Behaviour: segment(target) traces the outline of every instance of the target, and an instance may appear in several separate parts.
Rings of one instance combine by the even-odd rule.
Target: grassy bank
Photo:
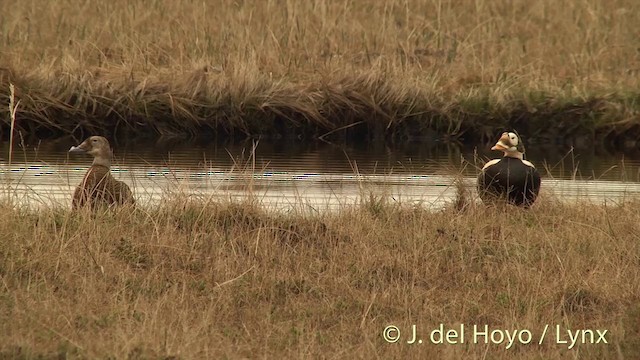
[[[374,200],[327,215],[275,214],[250,203],[208,203],[174,200],[154,209],[95,215],[70,213],[65,209],[25,210],[2,204],[0,259],[0,354],[13,357],[128,358],[308,358],[321,356],[343,358],[420,358],[563,359],[574,356],[585,359],[634,359],[640,357],[640,249],[637,204],[604,207],[586,204],[562,205],[546,197],[530,211],[493,209],[472,205],[462,213],[450,209],[436,213]],[[470,337],[473,324],[498,329],[528,329],[534,337],[530,344],[500,345],[473,344]],[[571,350],[555,341],[555,324],[564,329],[607,329],[606,344],[579,344]],[[467,325],[465,345],[430,345],[427,334],[441,323],[451,327]],[[391,323],[401,328],[402,340],[393,344],[383,341],[382,330]],[[407,345],[410,324],[417,324],[425,343]],[[537,342],[547,324],[553,326],[542,345]]]
[[[386,139],[392,141],[443,137],[472,141],[484,140],[505,127],[515,127],[530,139],[553,140],[573,135],[591,141],[636,140],[640,133],[638,92],[640,64],[637,41],[640,4],[631,0],[570,2],[542,1],[477,1],[472,4],[452,1],[309,1],[219,1],[214,3],[118,0],[108,3],[93,0],[54,2],[31,0],[1,6],[0,98],[7,100],[9,83],[16,83],[20,104],[17,125],[24,133],[52,136],[71,133],[81,136],[98,133],[119,136],[192,136],[203,135],[320,138],[331,141]],[[4,133],[8,126],[8,109],[1,108]]]

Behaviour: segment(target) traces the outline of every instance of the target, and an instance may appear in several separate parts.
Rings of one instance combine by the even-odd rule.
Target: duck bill
[[[72,146],[68,152],[71,153],[86,153],[86,150],[83,148],[79,146]]]
[[[503,152],[508,150],[508,148],[504,145],[502,143],[498,142],[490,149],[492,150],[499,151],[503,151]]]

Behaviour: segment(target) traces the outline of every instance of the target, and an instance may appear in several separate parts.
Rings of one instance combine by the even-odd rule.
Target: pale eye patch
[[[519,141],[517,135],[513,133],[509,133],[509,138],[513,146],[517,146]]]

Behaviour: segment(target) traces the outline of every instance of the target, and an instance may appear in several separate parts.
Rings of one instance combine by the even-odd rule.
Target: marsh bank
[[[79,74],[59,74],[58,81],[30,76],[19,76],[9,69],[0,72],[0,99],[10,100],[9,85],[15,84],[15,102],[19,101],[15,125],[18,133],[44,138],[72,135],[79,138],[96,134],[116,138],[248,139],[257,138],[276,140],[320,141],[343,144],[358,142],[383,142],[396,145],[409,141],[449,141],[470,144],[493,141],[505,129],[516,129],[526,141],[552,144],[567,143],[579,146],[602,144],[620,149],[635,148],[640,137],[640,94],[629,92],[587,96],[524,90],[494,97],[487,88],[470,89],[467,93],[451,95],[433,92],[374,74],[366,74],[301,81],[272,80],[265,76],[243,85],[231,75],[205,69],[184,75],[183,79],[167,82],[135,77],[113,79],[98,71]],[[2,137],[7,139],[11,124],[8,107],[1,107],[0,112]]]

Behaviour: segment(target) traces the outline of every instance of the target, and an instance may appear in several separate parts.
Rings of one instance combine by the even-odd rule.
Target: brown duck
[[[93,208],[100,206],[108,206],[130,204],[135,203],[131,190],[124,182],[117,180],[111,175],[110,170],[112,151],[106,138],[99,136],[92,136],[87,139],[78,146],[72,146],[69,153],[85,153],[93,156],[93,162],[91,166],[87,171],[82,181],[76,188],[73,196],[72,205],[73,209],[89,205]]]

